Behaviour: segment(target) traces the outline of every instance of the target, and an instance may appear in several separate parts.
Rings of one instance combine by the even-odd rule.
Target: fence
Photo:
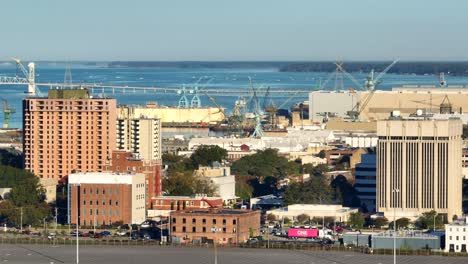
[[[333,245],[324,245],[305,243],[298,243],[287,241],[259,241],[255,243],[229,244],[217,244],[217,248],[242,248],[263,249],[267,250],[272,249],[311,251],[329,251],[355,253],[382,255],[393,255],[393,249],[372,249],[364,247],[349,247]],[[142,246],[192,248],[212,248],[214,244],[185,244],[163,243],[153,240],[142,240],[120,239],[111,238],[107,239],[86,239],[83,238],[79,240],[79,247],[94,246],[112,246],[117,247],[122,246]],[[77,240],[67,237],[58,237],[54,239],[50,239],[42,237],[28,237],[17,236],[13,237],[0,237],[0,244],[45,245],[52,245],[75,246]],[[418,255],[423,256],[435,256],[468,257],[468,253],[446,252],[440,251],[397,249],[396,254],[400,256]]]

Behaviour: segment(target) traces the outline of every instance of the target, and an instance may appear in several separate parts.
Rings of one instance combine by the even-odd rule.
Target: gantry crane
[[[0,100],[2,100],[2,102],[1,106],[4,116],[3,128],[8,128],[11,115],[15,113],[16,113],[16,109],[10,106],[9,102],[4,98],[0,96]]]

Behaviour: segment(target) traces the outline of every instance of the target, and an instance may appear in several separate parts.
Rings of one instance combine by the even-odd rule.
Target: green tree
[[[240,177],[236,175],[236,196],[237,196],[243,200],[248,200],[252,197],[253,191],[253,187],[247,183],[247,182],[244,178],[240,178]]]
[[[302,168],[303,173],[307,173],[311,175],[312,176],[321,176],[325,173],[330,171],[329,166],[326,164],[320,164],[316,166],[315,166],[311,164],[304,164]]]
[[[283,195],[284,200],[286,204],[305,203],[303,204],[326,204],[333,203],[334,199],[332,188],[327,184],[326,180],[322,177],[312,177],[309,181],[302,183],[293,183],[288,186]]]
[[[348,222],[350,226],[351,226],[354,228],[362,228],[365,222],[365,219],[363,214],[359,212],[353,212],[355,213],[351,213],[349,216]]]
[[[397,229],[398,228],[407,228],[410,224],[411,223],[409,218],[403,217],[404,218],[400,218],[396,220]]]
[[[196,194],[202,193],[210,196],[214,196],[217,191],[214,185],[209,181],[203,178],[195,176],[189,171],[182,172],[176,172],[172,174],[168,177],[163,180],[163,185],[164,191],[170,195],[179,196],[190,196]]]
[[[267,214],[266,219],[266,220],[270,222],[274,222],[278,219],[277,218],[274,214],[269,213],[271,214]]]
[[[321,158],[326,158],[326,151],[325,150],[322,150],[316,155]]]
[[[375,226],[378,228],[380,228],[384,226],[388,225],[389,222],[387,218],[385,217],[377,217],[374,222]]]
[[[299,167],[294,161],[290,162],[284,157],[278,155],[278,151],[275,149],[267,149],[259,151],[255,154],[243,157],[233,163],[231,167],[231,171],[236,175],[248,177],[251,176],[259,178],[261,177],[272,176],[276,178],[283,178],[288,175],[295,174],[299,172]]]
[[[334,190],[336,195],[335,198],[337,202],[341,202],[343,206],[352,207],[359,207],[361,204],[360,200],[355,189],[347,180],[343,175],[339,175],[331,182],[331,186]]]
[[[227,151],[224,149],[218,146],[214,145],[215,146],[209,145],[200,145],[194,152],[191,156],[190,158],[195,166],[197,167],[201,165],[202,166],[207,166],[212,165],[212,163],[216,161],[219,162],[226,159],[227,157]]]
[[[434,220],[435,222],[435,229],[439,229],[443,228],[444,222],[444,220],[442,216],[437,214],[436,210],[431,210],[433,211],[422,213],[422,215],[415,221],[416,226],[422,229],[434,229]]]

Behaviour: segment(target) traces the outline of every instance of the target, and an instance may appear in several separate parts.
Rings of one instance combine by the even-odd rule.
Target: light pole
[[[76,263],[78,264],[79,262],[79,203],[80,205],[79,196],[79,188],[80,184],[78,183],[79,184],[75,184],[76,194],[76,216]]]
[[[216,237],[216,233],[218,229],[216,227],[212,227],[211,230],[212,231],[214,235],[213,237],[214,251],[214,264],[217,264],[218,263],[217,258],[217,254],[216,239],[217,239]]]
[[[269,228],[270,230],[269,225],[269,221],[266,221],[267,229],[267,248],[269,248],[269,237],[270,233]]]
[[[393,263],[396,264],[396,203],[397,205],[396,200],[397,194],[398,194],[400,190],[396,188],[395,187],[392,191],[393,197],[394,198],[393,201],[394,212],[393,219],[393,225],[394,230],[393,239],[393,248],[394,254]]]

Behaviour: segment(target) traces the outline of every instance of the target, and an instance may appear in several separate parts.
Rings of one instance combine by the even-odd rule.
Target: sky
[[[292,61],[327,60],[390,60],[396,58],[403,60],[468,60],[468,1],[463,0],[252,0],[58,0],[2,0],[0,20],[0,60],[8,60],[12,55],[29,60],[85,60],[94,61],[133,60],[178,61],[184,60],[219,61],[231,60],[266,61],[286,60]]]

